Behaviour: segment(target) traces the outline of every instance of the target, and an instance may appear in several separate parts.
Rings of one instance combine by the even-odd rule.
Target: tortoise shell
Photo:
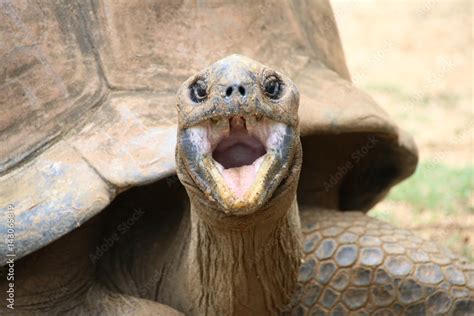
[[[1,66],[0,85],[0,214],[6,218],[13,210],[15,218],[15,244],[17,257],[22,257],[70,232],[101,211],[121,192],[131,187],[153,182],[175,173],[176,111],[175,93],[181,82],[198,70],[227,55],[235,53],[245,55],[287,74],[300,89],[300,125],[304,154],[304,159],[298,193],[300,203],[325,206],[341,210],[355,209],[367,210],[383,197],[392,186],[413,173],[417,163],[417,151],[411,137],[399,129],[369,96],[355,88],[351,83],[332,10],[327,1],[289,2],[276,0],[257,3],[250,1],[235,3],[163,1],[158,3],[125,1],[32,3],[8,2],[0,4]],[[9,228],[7,219],[0,221],[0,233],[6,233]],[[2,264],[7,259],[3,239],[0,253]]]

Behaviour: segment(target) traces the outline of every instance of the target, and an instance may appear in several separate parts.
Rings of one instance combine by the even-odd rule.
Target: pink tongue
[[[247,165],[243,166],[229,169],[224,169],[222,172],[224,179],[227,183],[236,196],[241,197],[246,193],[252,184],[256,176],[256,165]]]

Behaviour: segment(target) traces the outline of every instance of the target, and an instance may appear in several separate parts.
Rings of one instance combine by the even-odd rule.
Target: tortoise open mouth
[[[258,172],[265,159],[267,152],[278,149],[275,140],[285,133],[286,125],[264,117],[248,116],[231,116],[233,117],[216,120],[213,119],[206,121],[208,147],[210,151],[213,163],[217,168],[223,179],[227,187],[233,192],[236,197],[241,198],[248,192],[257,179]]]
[[[227,117],[207,119],[199,124],[184,130],[183,147],[187,155],[187,162],[190,170],[201,183],[206,191],[222,204],[225,210],[238,214],[237,208],[249,213],[249,209],[261,204],[269,197],[280,182],[283,175],[288,168],[289,153],[294,137],[294,129],[289,127],[285,124],[263,116],[247,115],[235,115]]]
[[[217,144],[212,147],[212,156],[225,181],[228,186],[238,197],[242,197],[248,190],[254,182],[260,166],[267,151],[266,145],[267,133],[265,129],[265,123],[261,122],[252,125],[251,132],[247,127],[247,120],[243,117],[235,116],[219,124],[225,126],[225,130],[211,130],[214,134],[212,138],[218,140]]]

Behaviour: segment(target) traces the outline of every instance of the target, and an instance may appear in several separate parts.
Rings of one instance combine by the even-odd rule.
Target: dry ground
[[[369,93],[395,120],[402,127],[414,135],[420,154],[420,165],[414,176],[392,190],[387,199],[375,207],[369,214],[389,221],[399,226],[413,229],[425,237],[432,239],[473,260],[474,256],[474,207],[473,180],[474,176],[472,139],[474,128],[473,101],[473,5],[471,0],[376,0],[336,0],[332,1],[348,64],[355,85]]]

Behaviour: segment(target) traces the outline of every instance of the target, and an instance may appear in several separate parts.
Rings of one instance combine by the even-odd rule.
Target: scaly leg
[[[461,260],[450,252],[405,230],[394,227],[387,223],[370,217],[360,212],[321,211],[316,209],[300,209],[303,233],[304,261],[299,270],[299,291],[295,294],[291,308],[292,314],[301,315],[349,315],[391,315],[474,315],[474,265]]]

